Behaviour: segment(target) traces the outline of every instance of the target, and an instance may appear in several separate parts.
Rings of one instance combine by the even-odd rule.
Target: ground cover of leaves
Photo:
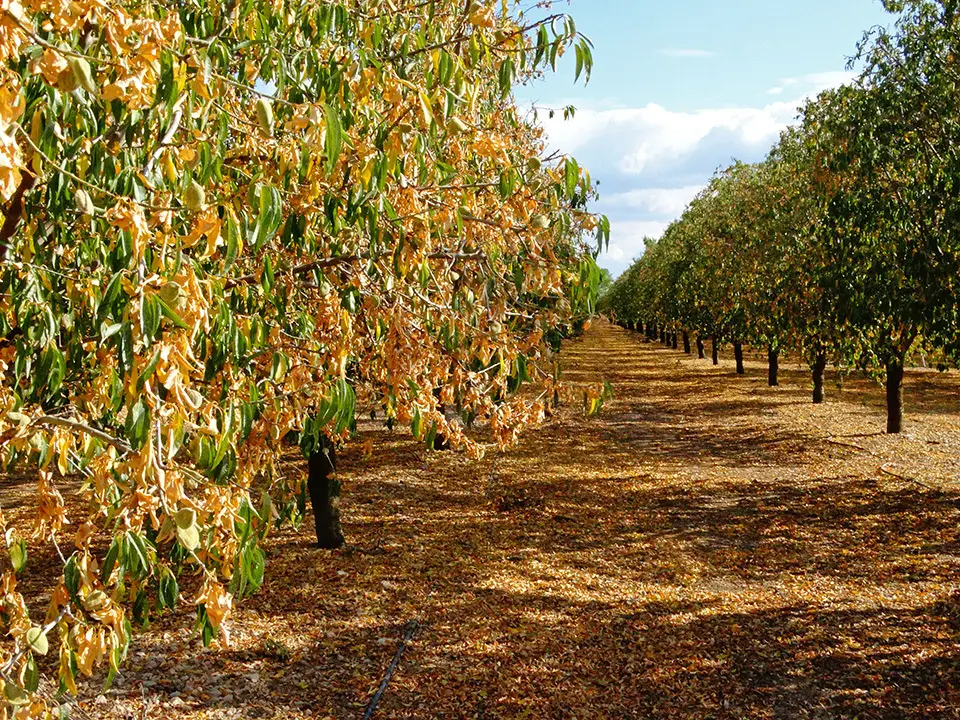
[[[342,457],[343,515],[351,548],[331,553],[312,549],[308,529],[273,536],[264,591],[243,603],[234,620],[231,650],[201,650],[186,609],[139,634],[120,678],[106,695],[89,682],[75,713],[101,718],[360,718],[411,619],[421,623],[374,717],[392,718],[960,718],[960,482],[960,377],[915,370],[907,378],[907,433],[885,437],[882,390],[872,382],[846,380],[841,393],[831,384],[829,405],[812,406],[806,372],[788,362],[780,388],[767,388],[765,366],[754,357],[741,379],[728,358],[717,368],[602,322],[564,350],[567,378],[577,381],[611,380],[617,397],[596,420],[566,408],[509,454],[474,464],[452,453],[427,454],[407,437],[365,429],[376,450],[369,458],[358,447]]]

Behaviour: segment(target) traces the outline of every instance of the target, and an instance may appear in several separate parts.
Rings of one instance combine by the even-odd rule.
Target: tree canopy
[[[0,716],[40,717],[49,707],[36,656],[58,653],[61,690],[75,691],[75,677],[105,662],[116,673],[136,623],[186,597],[196,607],[203,639],[224,638],[234,601],[261,585],[265,559],[259,544],[274,525],[303,513],[303,478],[284,471],[278,460],[292,436],[307,455],[350,436],[361,409],[428,441],[438,433],[473,457],[515,441],[522,428],[540,419],[558,381],[549,333],[590,310],[600,279],[592,252],[610,236],[607,221],[588,212],[591,178],[571,157],[544,158],[542,131],[513,98],[512,87],[535,79],[567,52],[575,52],[578,77],[591,71],[591,47],[569,17],[546,10],[533,18],[507,2],[368,0],[156,4],[113,1],[69,4],[24,0],[0,8],[0,196],[5,203],[0,276],[0,453],[4,470],[37,472],[35,527],[4,527],[11,563],[1,577],[0,619],[8,635],[0,665],[7,705]],[[17,573],[46,546],[64,563],[45,618],[32,617],[17,590]],[[63,492],[82,495],[83,514],[68,513]]]
[[[957,358],[959,303],[956,285],[960,261],[955,198],[958,178],[956,62],[960,45],[960,6],[947,0],[884,3],[888,10],[900,14],[893,30],[878,28],[865,35],[857,59],[863,70],[852,84],[822,94],[803,108],[799,125],[787,130],[765,161],[754,165],[735,164],[720,173],[674,225],[619,279],[606,300],[622,321],[656,323],[738,343],[746,342],[769,349],[772,369],[780,350],[800,351],[814,367],[815,399],[822,399],[822,373],[828,359],[887,377],[888,433],[902,429],[902,379],[907,354],[921,343],[947,357]]]

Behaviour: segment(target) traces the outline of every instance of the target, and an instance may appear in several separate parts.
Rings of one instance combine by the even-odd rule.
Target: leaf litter
[[[429,453],[408,437],[367,426],[341,459],[342,511],[350,547],[332,553],[312,548],[308,517],[300,533],[288,529],[272,536],[264,590],[239,605],[230,650],[202,649],[187,606],[137,634],[119,678],[106,692],[99,677],[83,684],[73,715],[102,718],[361,718],[412,621],[420,623],[373,716],[387,718],[960,718],[960,455],[960,382],[956,376],[916,370],[907,379],[907,433],[899,437],[875,434],[883,425],[883,391],[874,383],[847,378],[822,407],[810,404],[806,371],[786,366],[780,388],[767,388],[760,356],[748,360],[746,378],[735,376],[730,360],[715,368],[605,323],[596,323],[587,336],[564,347],[566,378],[579,383],[609,379],[617,395],[600,417],[587,419],[574,407],[562,409],[512,451],[476,464],[453,453]],[[15,500],[25,478],[3,478],[0,499],[11,517],[30,510]],[[42,557],[20,586],[41,588]],[[362,445],[375,437],[373,456]]]

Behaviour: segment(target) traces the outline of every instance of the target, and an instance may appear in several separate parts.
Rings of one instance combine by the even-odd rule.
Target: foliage
[[[572,158],[543,163],[541,131],[516,108],[510,89],[539,75],[567,50],[576,51],[579,73],[591,69],[591,47],[568,17],[554,13],[533,21],[506,2],[367,0],[149,4],[113,2],[65,4],[26,0],[0,8],[0,195],[6,201],[0,307],[0,430],[3,467],[37,469],[36,524],[5,528],[12,566],[3,573],[1,618],[10,638],[0,669],[10,710],[29,718],[46,712],[35,656],[46,650],[59,659],[61,689],[74,692],[76,676],[106,662],[115,673],[129,644],[131,625],[181,601],[186,573],[203,640],[224,639],[234,600],[257,589],[264,576],[261,542],[275,525],[302,513],[302,478],[286,475],[276,461],[288,434],[297,433],[305,452],[350,435],[359,409],[378,411],[388,422],[408,424],[419,438],[442,432],[451,444],[478,458],[488,446],[509,446],[523,427],[540,419],[556,377],[547,331],[591,309],[598,276],[584,233],[606,240],[609,224],[585,211],[591,180]],[[33,619],[17,590],[18,572],[43,542],[53,546],[65,565],[44,621]],[[87,513],[67,516],[64,478],[80,474]],[[462,421],[482,422],[487,440],[466,435]],[[457,409],[460,420],[449,419],[440,406]]]
[[[854,83],[822,94],[803,108],[801,124],[786,131],[765,162],[754,165],[735,164],[720,173],[684,214],[616,284],[607,297],[617,317],[630,322],[651,321],[728,339],[766,346],[773,352],[794,349],[818,364],[827,357],[888,378],[889,432],[900,432],[902,369],[908,353],[919,341],[938,353],[960,354],[960,307],[956,284],[960,263],[956,194],[960,167],[956,57],[960,56],[960,9],[950,1],[886,2],[887,9],[901,13],[894,30],[874,29],[860,44],[859,58],[864,68]]]

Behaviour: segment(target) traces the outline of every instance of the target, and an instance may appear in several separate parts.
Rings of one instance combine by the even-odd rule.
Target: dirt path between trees
[[[93,717],[140,717],[144,696],[151,702],[147,718],[361,718],[411,619],[421,624],[377,710],[376,718],[960,718],[960,483],[960,386],[956,377],[914,372],[907,380],[907,434],[897,438],[870,434],[885,427],[881,389],[867,382],[847,382],[842,394],[831,384],[828,406],[809,404],[807,375],[785,363],[783,387],[768,389],[763,364],[748,361],[748,377],[737,378],[730,359],[715,368],[600,322],[585,337],[566,346],[565,361],[569,380],[610,379],[618,396],[597,419],[567,409],[500,460],[472,464],[450,453],[427,454],[407,437],[378,435],[377,452],[368,459],[356,448],[342,460],[344,530],[357,549],[330,553],[311,549],[307,530],[273,537],[264,591],[239,606],[232,650],[199,650],[187,609],[139,634],[121,678],[107,694],[82,704]],[[935,491],[887,473],[920,480]]]

